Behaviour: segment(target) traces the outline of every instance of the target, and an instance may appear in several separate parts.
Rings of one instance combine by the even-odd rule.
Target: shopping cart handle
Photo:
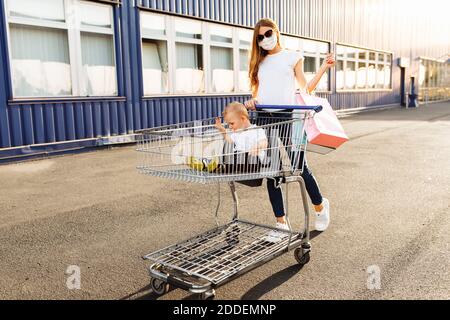
[[[323,109],[321,105],[313,106],[292,105],[264,105],[258,104],[260,105],[256,105],[256,109],[285,109],[304,110],[313,110],[317,113],[321,111]]]

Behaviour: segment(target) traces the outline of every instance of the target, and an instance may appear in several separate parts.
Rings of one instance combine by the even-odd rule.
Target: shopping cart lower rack
[[[303,154],[306,150],[307,142],[303,125],[322,107],[288,106],[258,106],[266,110],[251,113],[250,118],[252,126],[243,130],[247,136],[247,146],[240,150],[215,128],[214,118],[143,130],[139,132],[138,146],[137,150],[140,156],[138,171],[143,174],[203,184],[212,183],[218,184],[218,201],[215,214],[216,227],[209,231],[163,249],[147,254],[142,258],[154,262],[149,268],[152,289],[155,294],[161,295],[167,292],[170,285],[195,293],[201,294],[202,298],[210,298],[215,296],[215,288],[241,275],[290,250],[294,250],[294,255],[299,265],[309,263],[311,246],[309,240],[309,210],[306,189],[301,175],[303,168]],[[288,231],[240,219],[238,209],[238,200],[235,183],[239,182],[251,186],[259,186],[264,178],[273,180],[282,192],[286,217],[289,227]],[[289,187],[290,183],[299,183],[304,212],[304,229],[298,232],[292,230],[289,220]],[[219,225],[217,217],[220,204],[220,183],[227,183],[231,191],[234,205],[234,214],[232,220],[224,225]],[[257,142],[256,147],[249,142],[248,137],[252,137]],[[281,109],[285,111],[268,112],[267,109]],[[227,135],[232,133],[229,129]]]

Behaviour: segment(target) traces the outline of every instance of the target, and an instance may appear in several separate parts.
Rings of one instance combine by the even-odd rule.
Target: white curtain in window
[[[18,97],[49,96],[58,96],[71,95],[72,91],[67,32],[64,30],[45,28],[31,27],[11,24],[10,27],[13,85],[14,96]]]
[[[91,4],[87,3],[82,3],[80,7],[81,13],[81,23],[85,25],[104,27],[110,28],[112,24],[111,21],[111,13],[112,15],[111,7],[108,5]]]
[[[167,47],[165,41],[154,41],[150,42],[143,42],[143,67],[144,89],[144,95],[163,93],[167,93]]]
[[[355,69],[356,63],[354,62],[348,61],[347,64],[345,79],[347,89],[354,89],[356,85],[356,73]]]
[[[113,37],[109,35],[81,32],[82,66],[82,95],[95,96],[113,95],[117,94],[116,75],[116,71],[114,58]]]
[[[368,72],[367,77],[368,75],[368,84],[369,88],[374,88],[376,83],[376,74],[375,65],[369,65]]]
[[[203,81],[204,77],[203,70],[202,59],[202,46],[193,44],[181,43],[176,43],[176,61],[177,65],[176,72],[176,93],[198,93],[204,91]]]
[[[377,72],[377,87],[382,88],[383,88],[384,84],[384,75],[385,71],[384,70],[384,66],[382,65],[378,65]]]
[[[426,68],[422,61],[421,62],[419,66],[419,85],[423,85],[423,84],[425,80],[426,74]],[[383,73],[383,78],[381,79],[384,79],[384,75]]]
[[[248,75],[249,63],[249,52],[250,51],[241,49],[242,50],[239,50],[240,65],[239,78],[239,91],[243,91],[246,92],[250,91],[250,80]]]
[[[385,76],[384,81],[385,87],[389,88],[391,85],[391,70],[390,66],[385,66]]]
[[[364,88],[366,85],[366,78],[367,76],[365,64],[364,67],[359,67],[357,73],[357,87],[360,88]]]
[[[344,89],[344,71],[342,70],[337,70],[336,73],[336,89]]]
[[[231,48],[211,47],[210,55],[211,59],[212,78],[213,90],[215,92],[232,92],[234,88],[233,73],[233,59],[232,57],[233,53]]]
[[[56,21],[65,21],[64,14],[64,4],[63,0],[8,0],[8,8],[11,16],[25,17],[29,17],[47,20]]]
[[[248,76],[248,71],[239,71],[239,90],[245,92],[251,91],[250,90],[250,80]]]

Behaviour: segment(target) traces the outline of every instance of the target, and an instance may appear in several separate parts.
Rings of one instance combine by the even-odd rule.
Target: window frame
[[[151,15],[155,13],[150,12],[140,11],[139,20],[140,24],[139,28],[140,32],[140,44],[141,66],[142,83],[140,84],[142,88],[142,94],[145,98],[144,88],[143,67],[143,61],[144,51],[143,43],[144,39],[149,40],[165,41],[167,50],[167,61],[168,65],[167,76],[167,84],[168,88],[167,93],[161,93],[155,95],[173,95],[175,90],[175,84],[173,79],[175,79],[175,72],[176,68],[171,67],[173,61],[176,61],[176,55],[174,54],[175,48],[175,42],[169,42],[169,36],[172,35],[172,30],[169,30],[170,28],[168,21],[167,22],[169,16],[165,15],[161,15],[164,21],[165,27],[165,35],[158,35],[146,36],[143,30],[141,14],[146,14]],[[150,96],[155,96],[153,95],[147,95]],[[175,32],[173,29],[173,33]]]
[[[8,47],[7,52],[7,56],[9,65],[10,85],[10,93],[13,101],[27,100],[42,100],[64,98],[62,99],[73,98],[88,98],[111,97],[119,97],[118,70],[117,64],[116,41],[114,14],[112,4],[83,0],[62,0],[64,7],[64,22],[41,20],[33,18],[10,16],[8,5],[8,0],[4,1],[6,33],[6,38]],[[67,37],[69,56],[69,61],[71,76],[71,86],[72,94],[68,95],[44,96],[16,96],[14,91],[12,62],[11,43],[10,24],[41,28],[49,28],[67,31]],[[82,92],[83,82],[82,69],[81,32],[112,35],[112,46],[116,80],[115,83],[115,93],[106,96],[102,95],[88,95]],[[77,20],[80,16],[80,5],[84,3],[95,6],[108,7],[110,13],[111,25],[109,29],[102,27],[90,26],[82,25],[81,20]],[[68,12],[76,12],[70,16]]]
[[[336,53],[338,50],[339,45],[343,51],[343,56],[341,57],[336,56],[336,61],[343,61],[343,75],[344,89],[338,89],[336,72],[337,74],[337,68],[335,68],[335,90],[337,93],[344,92],[342,93],[349,92],[349,93],[356,92],[393,92],[392,75],[393,70],[392,66],[394,53],[389,51],[374,49],[338,42],[336,42]],[[355,84],[355,88],[347,88],[346,85],[347,72],[346,71],[348,61],[355,63],[356,79]],[[378,87],[378,65],[382,65],[385,73],[386,73],[386,67],[389,67],[389,85],[387,86],[384,80],[382,89]],[[365,63],[365,69],[366,79],[364,88],[358,88],[358,63]],[[375,64],[375,87],[370,89],[369,85],[369,64]],[[355,58],[351,58],[347,57],[347,48],[349,47],[355,49]],[[365,53],[365,59],[360,59],[359,55],[362,49]],[[375,60],[370,60],[370,54],[375,52]],[[381,53],[383,56],[383,62],[381,62],[378,57]]]

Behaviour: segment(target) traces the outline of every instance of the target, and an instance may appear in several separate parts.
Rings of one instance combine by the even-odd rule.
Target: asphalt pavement
[[[329,155],[308,154],[308,162],[331,205],[331,224],[324,233],[313,232],[311,261],[300,269],[291,251],[217,289],[217,299],[450,299],[450,102],[422,105],[416,109],[396,108],[353,115],[340,119],[351,140]],[[137,156],[133,145],[0,166],[0,299],[194,299],[193,295],[179,289],[173,290],[159,298],[149,289],[148,262],[141,259],[142,255],[193,236],[214,226],[214,213],[217,197],[217,187],[172,181],[138,174],[135,169]],[[274,222],[265,186],[258,188],[238,187],[241,215],[248,220],[270,223]],[[222,205],[219,215],[223,223],[232,217],[232,205],[229,191],[225,186],[221,188]],[[299,192],[293,189],[291,193],[291,216],[295,227],[300,227],[302,220]],[[70,282],[79,270],[80,282]]]

